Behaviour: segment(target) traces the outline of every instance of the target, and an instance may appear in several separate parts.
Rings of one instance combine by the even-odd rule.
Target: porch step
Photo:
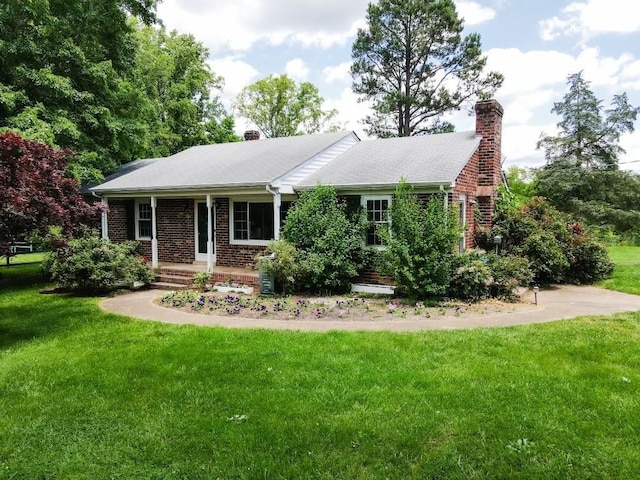
[[[193,274],[188,275],[184,275],[176,274],[176,272],[166,273],[161,271],[161,272],[156,274],[156,282],[160,282],[178,284],[189,286],[193,285]]]
[[[190,285],[178,283],[157,281],[149,283],[149,287],[152,289],[173,290],[186,290],[190,288]]]

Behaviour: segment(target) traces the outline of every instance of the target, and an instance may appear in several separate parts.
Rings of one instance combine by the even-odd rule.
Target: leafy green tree
[[[51,145],[70,148],[79,153],[72,160],[73,171],[80,176],[99,176],[101,171],[109,171],[122,162],[136,157],[143,152],[137,139],[144,136],[144,129],[137,121],[140,95],[122,85],[121,77],[131,66],[135,51],[134,32],[126,20],[130,15],[150,24],[155,21],[156,0],[107,0],[103,1],[77,0],[50,2],[43,0],[5,0],[0,8],[0,129],[14,131],[27,138],[45,141]]]
[[[340,202],[333,187],[319,185],[312,191],[304,191],[288,213],[282,231],[284,239],[296,247],[298,260],[298,286],[314,292],[345,291],[349,289],[353,280],[358,274],[364,260],[364,241],[365,223],[362,216],[354,222],[350,220],[346,212],[346,205]]]
[[[606,110],[590,89],[589,83],[583,79],[582,72],[568,76],[569,90],[561,102],[556,102],[552,110],[563,118],[558,124],[559,132],[556,136],[542,135],[537,147],[544,150],[547,164],[536,173],[536,193],[549,199],[552,205],[563,211],[573,213],[579,220],[591,225],[615,229],[622,234],[636,229],[640,221],[640,179],[637,174],[619,170],[618,157],[623,151],[618,142],[623,133],[634,131],[634,125],[639,109],[629,104],[626,94],[615,95],[610,107]]]
[[[236,100],[235,105],[238,114],[250,120],[268,137],[282,137],[316,133],[326,129],[334,129],[329,123],[337,114],[337,110],[323,110],[322,106],[324,101],[315,86],[308,82],[297,83],[286,75],[271,75],[243,88]]]
[[[426,133],[452,130],[452,124],[440,122],[440,116],[446,112],[460,109],[468,100],[490,97],[503,82],[503,76],[495,71],[485,74],[486,58],[482,56],[480,36],[474,33],[463,37],[463,20],[459,18],[453,0],[382,0],[369,4],[367,11],[367,27],[359,30],[352,48],[353,64],[351,70],[354,91],[364,100],[372,100],[374,113],[365,119],[368,134],[379,137],[419,135]]]
[[[178,34],[175,30],[169,33],[162,27],[140,25],[137,29],[137,48],[134,67],[129,77],[134,88],[141,88],[144,94],[143,118],[150,133],[150,142],[148,156],[166,156],[195,145],[236,141],[241,140],[234,132],[234,122],[232,117],[228,116],[220,102],[218,97],[212,96],[212,92],[221,90],[224,80],[212,72],[207,64],[208,50],[191,35]]]
[[[155,0],[73,0],[50,2],[43,0],[6,0],[0,8],[0,131],[13,131],[26,138],[73,150],[78,154],[70,158],[69,168],[76,178],[97,180],[122,164],[137,158],[166,155],[196,144],[236,140],[232,118],[227,115],[211,92],[221,87],[222,80],[211,72],[206,63],[208,51],[192,37],[150,27],[155,21]]]
[[[532,169],[515,166],[511,166],[506,170],[505,175],[508,187],[511,193],[514,195],[517,202],[523,203],[535,195],[535,191],[536,185],[534,179],[534,173]]]
[[[385,247],[382,253],[383,271],[393,277],[400,291],[416,298],[425,298],[446,294],[451,277],[455,246],[460,239],[460,231],[455,211],[445,209],[443,198],[439,195],[435,195],[424,205],[415,194],[412,188],[403,180],[398,184],[390,209],[390,230],[384,229],[379,230]]]

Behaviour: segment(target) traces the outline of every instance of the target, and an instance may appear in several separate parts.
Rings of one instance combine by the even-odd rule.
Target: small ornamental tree
[[[79,193],[79,186],[76,180],[66,175],[68,151],[56,149],[42,143],[24,139],[13,133],[0,134],[0,256],[9,256],[11,243],[36,234],[45,236],[51,226],[59,226],[63,234],[74,234],[82,224],[93,222],[101,207],[89,205]]]
[[[390,209],[391,230],[383,229],[379,232],[385,245],[382,255],[383,271],[395,279],[399,291],[415,298],[424,298],[446,294],[449,284],[455,247],[460,238],[460,232],[455,211],[446,209],[441,195],[435,195],[425,204],[420,201],[403,179],[397,187]]]
[[[319,185],[312,191],[304,191],[289,212],[283,227],[283,237],[297,248],[298,269],[298,287],[317,292],[345,291],[349,289],[363,262],[365,223],[358,218],[351,222],[346,212],[346,206],[340,202],[333,187]]]

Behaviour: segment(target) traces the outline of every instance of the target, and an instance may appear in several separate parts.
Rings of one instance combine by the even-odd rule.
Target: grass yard
[[[640,295],[640,247],[628,246],[611,246],[609,250],[610,255],[615,264],[615,268],[612,277],[600,283],[600,285],[607,289],[619,291],[632,294]]]
[[[265,479],[298,478],[347,479],[502,478],[636,478],[640,469],[640,313],[585,318],[526,327],[414,333],[310,333],[219,329],[142,322],[102,312],[94,299],[40,294],[37,265],[0,267],[0,425],[0,478],[186,478]]]

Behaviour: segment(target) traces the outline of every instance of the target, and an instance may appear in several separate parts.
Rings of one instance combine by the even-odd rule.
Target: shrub
[[[283,226],[283,238],[295,246],[297,250],[298,275],[299,281],[296,285],[315,292],[334,291],[345,291],[349,289],[353,280],[357,275],[363,261],[365,223],[362,216],[356,216],[355,221],[350,221],[346,213],[345,205],[339,201],[335,191],[332,187],[320,185],[312,191],[305,191],[290,210]]]
[[[449,293],[453,297],[465,300],[476,301],[488,298],[498,298],[503,300],[512,301],[518,298],[517,291],[518,287],[529,285],[534,276],[526,259],[508,255],[498,255],[478,249],[465,251],[455,259]]]
[[[391,231],[382,228],[379,232],[385,245],[382,255],[383,272],[392,276],[397,283],[398,291],[416,298],[424,298],[446,294],[449,285],[455,246],[459,240],[460,232],[457,221],[457,213],[452,209],[446,210],[441,196],[436,195],[425,204],[421,203],[409,185],[402,179],[397,188],[390,209]]]
[[[58,242],[58,249],[50,254],[43,264],[43,268],[46,274],[62,288],[85,292],[102,292],[111,290],[122,285],[131,285],[138,281],[144,284],[150,283],[154,278],[154,274],[140,255],[140,247],[138,243],[133,241],[116,244],[109,241],[92,236],[84,236],[83,238],[70,240],[66,242]]]
[[[296,260],[297,251],[295,246],[284,239],[280,239],[269,244],[265,253],[267,255],[262,255],[258,258],[257,263],[258,268],[265,273],[274,277],[277,286],[281,289],[282,293],[286,293],[294,288],[299,269]]]
[[[453,262],[451,281],[449,288],[449,295],[456,298],[472,301],[478,301],[489,297],[490,293],[490,286],[493,281],[492,271],[488,263],[488,258],[483,250],[468,250],[456,257]]]
[[[610,258],[607,250],[603,245],[582,236],[575,239],[570,246],[569,254],[570,258],[567,276],[567,280],[579,284],[590,284],[609,277],[613,271],[613,263]]]
[[[607,277],[613,269],[606,250],[597,242],[595,237],[574,220],[571,215],[560,212],[550,205],[544,198],[534,197],[523,205],[515,206],[507,197],[499,200],[493,227],[488,230],[475,229],[476,241],[481,248],[492,248],[492,239],[499,234],[503,239],[501,247],[503,253],[527,258],[534,275],[534,281],[541,284],[562,282],[577,283],[590,283]]]
[[[526,286],[530,285],[534,278],[534,274],[530,268],[528,260],[525,258],[509,255],[500,255],[490,254],[490,266],[493,277],[493,281],[490,287],[490,296],[496,298],[509,301],[513,301],[518,298],[517,291],[519,286]]]
[[[207,272],[200,271],[195,273],[193,279],[193,284],[200,290],[204,292],[206,288],[206,285],[210,278],[211,278],[211,273]]]

